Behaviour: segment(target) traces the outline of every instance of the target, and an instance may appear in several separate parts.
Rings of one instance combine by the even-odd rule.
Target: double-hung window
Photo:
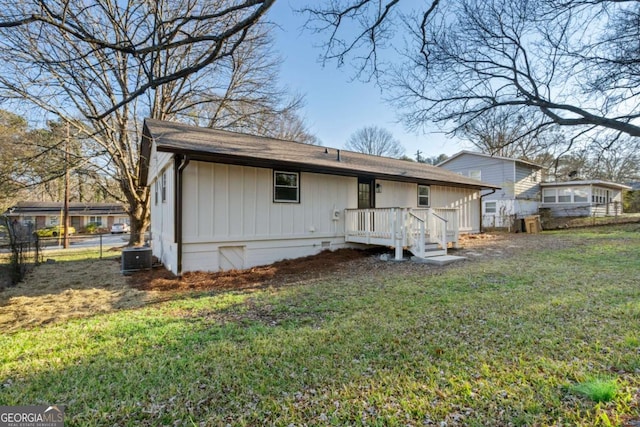
[[[487,201],[489,202],[485,202],[485,214],[492,214],[496,213],[497,207],[497,203],[494,201]]]
[[[550,188],[552,189],[543,189],[543,202],[546,203],[555,203],[557,202],[556,197],[556,189]]]
[[[154,182],[154,204],[157,205],[158,205],[158,182],[157,178]]]
[[[575,203],[580,202],[588,202],[588,191],[585,189],[579,188],[575,188],[573,191],[574,201]]]
[[[558,191],[558,203],[571,203],[572,201],[572,189],[570,188],[559,188]]]
[[[418,185],[418,206],[421,207],[429,207],[430,205],[430,187],[426,185]]]
[[[274,171],[274,194],[273,198],[274,202],[285,203],[299,203],[300,199],[299,172],[292,172]]]
[[[165,203],[167,199],[167,174],[165,170],[162,174],[161,181],[161,192],[162,202]]]

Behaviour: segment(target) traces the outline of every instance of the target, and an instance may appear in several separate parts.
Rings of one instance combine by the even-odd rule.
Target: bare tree
[[[521,108],[506,108],[502,110],[490,110],[468,122],[457,130],[456,134],[464,140],[468,146],[480,152],[492,155],[514,158],[530,161],[543,158],[554,159],[553,153],[563,154],[573,147],[573,143],[563,133],[558,126],[539,127],[532,117],[525,118],[526,111]]]
[[[27,122],[23,117],[4,110],[0,110],[0,213],[14,203],[15,199],[20,196],[20,192],[24,187],[24,180],[29,179],[28,171],[23,168],[18,159],[29,155],[28,147],[25,141],[29,136]]]
[[[402,157],[405,151],[400,142],[394,138],[392,134],[386,129],[375,126],[367,126],[353,133],[349,138],[345,146],[348,149],[367,154],[398,158]]]
[[[443,153],[436,156],[425,157],[421,156],[420,150],[419,152],[418,150],[416,157],[416,161],[420,163],[423,163],[435,166],[449,158],[449,156]]]
[[[114,199],[108,195],[118,193],[117,183],[108,176],[100,174],[88,159],[83,156],[82,150],[83,144],[72,134],[67,142],[66,125],[56,122],[48,122],[46,128],[29,129],[26,118],[0,109],[0,212],[20,200],[49,201],[59,201],[63,199],[65,184],[65,168],[69,167],[71,176],[70,201],[97,202]],[[69,156],[64,156],[68,150]]]
[[[626,138],[617,141],[614,148],[609,147],[610,143],[605,140],[604,142],[598,141],[593,143],[598,146],[591,149],[589,158],[586,163],[585,168],[586,175],[591,178],[623,183],[640,181],[640,142],[635,138]]]
[[[94,165],[101,173],[110,175],[118,180],[132,220],[131,244],[141,244],[149,222],[149,190],[138,186],[140,118],[147,116],[159,119],[168,119],[194,108],[196,104],[207,102],[207,96],[225,85],[220,82],[228,79],[234,55],[241,46],[256,40],[261,36],[260,23],[274,0],[214,1],[181,0],[177,1],[162,0],[151,2],[109,0],[95,1],[57,0],[45,2],[35,0],[3,1],[0,6],[0,97],[7,103],[35,107],[72,126],[78,134],[90,142],[83,147],[83,156],[95,159]]]
[[[358,74],[366,79],[374,76],[391,93],[390,98],[405,114],[406,122],[412,127],[419,127],[432,120],[459,129],[491,110],[522,108],[524,117],[534,116],[537,127],[557,125],[578,127],[577,132],[587,132],[597,127],[632,136],[640,136],[640,93],[637,89],[640,82],[640,57],[636,43],[640,35],[640,5],[637,1],[483,0],[426,1],[420,9],[410,9],[414,3],[401,0],[349,0],[342,2],[315,3],[304,9],[309,18],[307,27],[326,35],[325,60],[338,60],[340,65],[348,58],[352,58]],[[400,64],[385,64],[380,53],[389,45],[403,51],[405,60]]]

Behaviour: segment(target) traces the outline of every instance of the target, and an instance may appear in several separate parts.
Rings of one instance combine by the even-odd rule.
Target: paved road
[[[101,244],[106,249],[114,247],[122,247],[128,244],[130,235],[128,233],[124,234],[114,234],[92,235],[76,235],[70,236],[70,249],[79,248],[99,248]],[[62,249],[61,240],[54,238],[41,238],[40,242],[42,250]],[[9,253],[8,240],[0,239],[0,253]]]
[[[116,246],[123,246],[127,244],[129,240],[129,234],[104,234],[106,235],[90,236],[72,236],[70,239],[70,248],[90,248],[99,247],[102,240],[102,246],[108,248]],[[44,248],[46,250],[55,249],[59,249],[62,247],[58,243],[58,239],[47,239],[42,243],[45,243]]]

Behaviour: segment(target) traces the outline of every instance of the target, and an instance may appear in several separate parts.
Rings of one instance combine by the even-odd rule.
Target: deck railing
[[[389,240],[394,238],[393,234],[396,228],[397,214],[397,209],[393,208],[385,209],[347,209],[345,217],[346,219],[346,234],[350,236],[367,239],[367,244],[377,244],[374,242],[380,239]]]
[[[407,238],[407,245],[415,255],[422,257],[425,253],[426,231],[426,223],[424,219],[410,211],[407,214],[407,220],[406,224],[407,228],[406,232]]]
[[[408,248],[418,256],[424,256],[426,242],[436,243],[445,253],[449,242],[457,243],[458,235],[458,221],[456,209],[440,208],[422,208],[418,209],[406,208],[385,208],[371,209],[347,209],[345,214],[346,224],[345,232],[347,241],[369,244],[391,246],[396,248],[396,259],[401,259],[403,248]]]
[[[457,247],[459,239],[459,214],[457,208],[433,208],[434,213],[441,217],[445,219],[447,224],[446,233],[446,242],[451,243],[453,247]]]

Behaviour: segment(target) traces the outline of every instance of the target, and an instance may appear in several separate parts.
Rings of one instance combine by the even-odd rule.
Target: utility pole
[[[66,131],[65,150],[65,181],[64,204],[64,215],[63,248],[68,250],[69,244],[69,199],[70,190],[69,188],[70,182],[69,159],[70,129],[68,121],[67,123]]]

